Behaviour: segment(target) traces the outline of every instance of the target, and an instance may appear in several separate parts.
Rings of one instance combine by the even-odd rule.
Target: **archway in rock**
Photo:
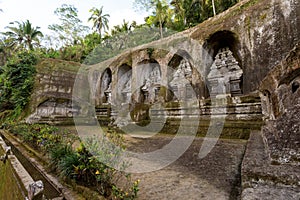
[[[192,59],[190,55],[185,51],[179,51],[173,55],[168,64],[168,83],[170,91],[170,98],[167,100],[179,100],[177,101],[187,100],[191,99],[196,96],[198,98],[205,98],[209,92],[206,89],[206,87],[201,75],[197,69],[192,65]]]
[[[235,34],[229,31],[220,31],[215,33],[205,42],[204,47],[212,58],[212,62],[207,62],[206,68],[207,78],[209,84],[210,92],[210,97],[215,97],[219,95],[223,95],[238,96],[243,94],[242,90],[243,86],[243,72],[239,57],[238,51],[239,47],[239,43]]]
[[[130,103],[131,99],[131,95],[132,91],[131,92],[132,76],[132,67],[126,64],[122,64],[118,69],[117,82],[118,80],[117,87],[117,101],[120,103]]]
[[[101,78],[100,91],[100,99],[101,103],[111,103],[111,88],[112,76],[112,72],[110,68],[106,68],[103,73]]]
[[[139,76],[137,80],[140,91],[139,90],[140,94],[139,103],[144,103],[149,104],[153,103],[158,100],[159,96],[159,92],[161,87],[161,68],[157,61],[153,59],[149,60],[145,60],[142,62],[138,64],[137,71],[137,76]]]
[[[206,50],[211,56],[213,58],[217,55],[220,49],[228,47],[233,53],[233,55],[238,61],[240,64],[240,56],[239,54],[240,44],[236,35],[236,34],[230,31],[225,30],[223,31],[219,31],[211,35],[206,41],[203,46]]]

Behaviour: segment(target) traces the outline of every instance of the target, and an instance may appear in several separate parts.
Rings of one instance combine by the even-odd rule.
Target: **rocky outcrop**
[[[204,118],[221,105],[214,107],[211,98],[218,96],[229,105],[223,106],[227,111],[218,114],[225,114],[230,121],[227,126],[238,126],[234,123],[248,125],[250,131],[253,121],[257,121],[256,127],[260,127],[261,121],[260,101],[256,99],[256,91],[260,83],[270,70],[284,58],[288,53],[300,40],[300,34],[299,3],[295,0],[244,0],[228,10],[204,22],[193,28],[166,38],[128,50],[115,57],[100,63],[85,68],[88,75],[87,80],[80,87],[84,93],[88,92],[86,99],[91,106],[96,108],[96,116],[107,121],[111,117],[116,121],[122,121],[122,124],[127,124],[131,117],[137,116],[138,120],[148,118],[145,114],[152,112],[148,110],[139,110],[140,104],[146,104],[150,107],[155,104],[160,103],[175,110],[169,112],[168,117],[174,117],[184,109],[179,105],[183,102],[194,102],[195,107]],[[73,84],[75,83],[76,72],[80,65],[75,63],[52,60],[45,60],[39,65],[36,85],[30,108],[31,116],[27,118],[27,122],[54,122],[69,123],[72,116],[82,112],[81,105],[71,107],[71,97],[74,92]],[[254,101],[245,101],[241,99],[251,99]],[[165,110],[157,111],[153,110],[163,114]],[[119,114],[124,120],[118,119]],[[127,114],[122,111],[127,109]],[[296,82],[293,87],[297,87]]]
[[[247,144],[246,152],[243,160],[242,167],[241,175],[242,179],[242,200],[246,200],[265,199],[269,200],[273,199],[280,200],[294,200],[300,198],[300,187],[299,183],[300,178],[299,174],[300,174],[299,166],[289,165],[284,165],[272,164],[268,153],[268,149],[264,142],[261,132],[257,131],[253,131]]]
[[[179,125],[184,126],[185,130],[196,128],[198,135],[206,134],[212,118],[224,118],[223,134],[228,137],[247,139],[251,130],[258,129],[251,133],[242,166],[242,184],[243,188],[242,199],[299,199],[300,188],[299,165],[299,139],[300,125],[299,121],[300,89],[300,52],[299,48],[300,40],[300,5],[298,0],[244,0],[228,10],[188,30],[157,41],[130,49],[109,60],[90,66],[83,67],[86,76],[77,84],[75,78],[81,64],[47,59],[38,65],[38,73],[30,107],[31,115],[27,118],[27,122],[69,123],[73,116],[90,114],[88,106],[93,109],[96,107],[96,112],[92,112],[92,118],[97,117],[104,124],[109,124],[112,118],[117,125],[128,126],[126,130],[132,130],[129,126],[138,124],[144,126],[148,124],[150,116],[154,117],[154,123],[163,124],[162,129],[169,133],[176,133]],[[82,104],[72,101],[72,98],[86,102]],[[265,126],[259,131],[263,123],[264,119]]]
[[[278,64],[281,60],[285,58],[291,49],[299,42],[300,36],[299,32],[300,22],[300,3],[296,0],[244,0],[235,6],[224,12],[200,24],[194,29],[191,30],[190,36],[194,39],[198,40],[203,46],[206,52],[202,52],[204,64],[207,70],[213,62],[213,56],[216,55],[220,48],[227,46],[233,53],[243,71],[243,79],[242,92],[246,94],[258,88],[261,82],[272,68]]]
[[[34,91],[31,98],[29,109],[30,116],[25,120],[29,123],[35,122],[46,123],[71,123],[73,115],[79,112],[79,108],[75,106],[72,107],[72,99],[73,87],[77,74],[77,72],[80,66],[80,63],[70,62],[52,59],[46,59],[39,63],[36,67],[37,71],[37,75],[35,80]]]
[[[262,107],[266,122],[261,132],[255,132],[251,133],[243,163],[242,168],[243,199],[254,199],[258,198],[267,199],[300,199],[300,173],[299,169],[300,163],[300,101],[300,91],[298,88],[298,84],[300,64],[300,49],[298,44],[282,62],[271,70],[267,77],[262,82],[260,88],[262,100]]]
[[[268,121],[266,126],[264,127],[263,132],[266,144],[268,146],[270,157],[273,163],[282,164],[288,163],[298,165],[300,165],[300,118],[299,114],[300,104],[300,91],[299,87],[300,79],[300,47],[298,44],[283,61],[280,65],[276,66],[263,81],[260,89],[262,94],[263,104],[263,110]]]
[[[272,68],[279,63],[300,40],[299,28],[300,26],[300,4],[295,0],[265,0],[261,1],[253,0],[244,0],[228,10],[204,22],[193,28],[158,41],[131,49],[110,60],[91,66],[90,71],[101,76],[106,68],[111,70],[112,103],[117,103],[112,99],[118,99],[117,89],[120,77],[125,73],[124,66],[126,66],[132,73],[131,87],[136,90],[145,85],[147,77],[151,72],[150,67],[158,67],[160,76],[164,77],[161,85],[166,86],[168,77],[172,76],[171,68],[176,70],[182,59],[187,61],[191,65],[192,73],[192,77],[190,84],[199,98],[206,98],[210,96],[209,78],[207,77],[213,69],[213,64],[216,60],[216,56],[221,49],[228,49],[234,61],[239,68],[236,83],[233,79],[232,82],[237,89],[236,93],[246,95],[258,89],[260,83]],[[142,91],[135,91],[132,97],[132,102],[141,102],[145,96]],[[92,83],[91,88],[100,88],[101,80],[97,80]],[[93,98],[98,99],[104,91],[96,91]],[[149,94],[144,90],[146,95],[155,96],[155,88]]]

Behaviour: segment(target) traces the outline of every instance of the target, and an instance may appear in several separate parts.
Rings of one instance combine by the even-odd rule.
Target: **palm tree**
[[[149,25],[158,25],[159,27],[160,35],[162,39],[163,37],[163,27],[167,22],[169,18],[170,9],[166,0],[153,0],[152,2],[151,0],[152,6],[154,9],[152,15],[146,18],[146,23]]]
[[[185,2],[186,4],[185,0],[173,0],[169,3],[173,6],[174,6],[174,10],[175,16],[179,22],[180,23],[182,24],[183,28],[186,26],[187,19],[186,18],[186,11],[184,7]]]
[[[39,38],[37,37],[43,37],[43,35],[41,31],[39,31],[40,27],[33,27],[29,20],[25,20],[27,21],[21,23],[17,21],[10,23],[11,24],[17,24],[17,26],[11,26],[5,27],[10,30],[1,34],[8,36],[11,41],[12,41],[11,46],[19,46],[23,47],[23,46],[27,49],[28,49],[32,50],[34,45],[38,45],[39,43]]]
[[[111,16],[108,14],[103,14],[103,6],[99,9],[95,8],[95,7],[89,10],[92,14],[88,21],[92,21],[93,23],[93,28],[95,28],[99,33],[101,39],[101,33],[103,29],[104,31],[109,29],[108,24],[109,20],[107,19]]]
[[[156,16],[159,22],[159,25],[161,38],[163,38],[163,25],[166,21],[169,6],[168,8],[168,6],[166,2],[167,1],[161,0],[163,1],[158,0],[156,4]]]

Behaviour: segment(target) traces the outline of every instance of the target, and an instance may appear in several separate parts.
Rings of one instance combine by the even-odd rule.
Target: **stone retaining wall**
[[[16,156],[11,153],[11,148],[6,145],[1,136],[0,137],[0,154],[1,158],[0,165],[0,199],[22,199],[35,200],[39,200],[43,199],[43,183],[40,181],[35,182],[16,157]]]

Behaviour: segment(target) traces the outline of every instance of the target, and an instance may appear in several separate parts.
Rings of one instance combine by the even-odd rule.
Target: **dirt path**
[[[164,169],[148,173],[140,174],[133,174],[133,178],[141,180],[140,185],[139,200],[162,200],[166,199],[171,200],[179,200],[183,199],[192,200],[213,200],[238,199],[240,190],[240,179],[239,170],[246,144],[246,141],[234,140],[219,140],[217,144],[211,152],[203,159],[199,159],[198,155],[203,139],[197,137],[195,140],[186,152],[176,161]],[[146,139],[126,138],[128,149],[135,152],[150,152],[160,148],[169,143],[172,138],[169,136],[157,136]]]

